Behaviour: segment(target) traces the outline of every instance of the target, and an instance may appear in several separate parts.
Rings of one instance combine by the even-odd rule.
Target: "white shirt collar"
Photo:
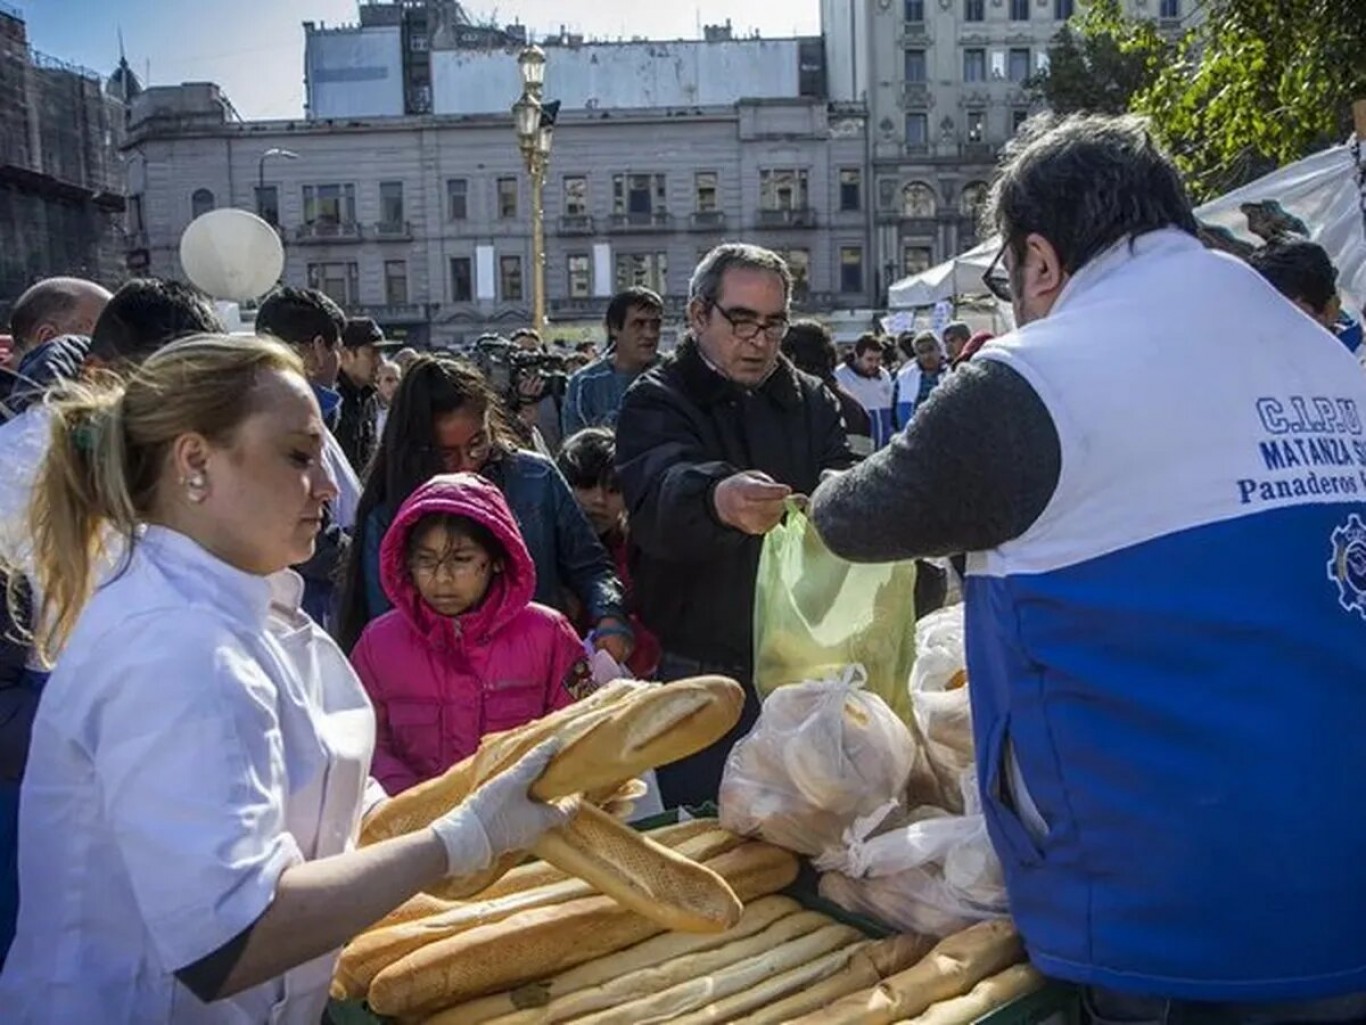
[[[145,555],[187,599],[210,602],[251,628],[263,628],[268,620],[273,594],[272,579],[242,571],[219,559],[190,538],[169,528],[153,525],[146,528],[138,543]]]

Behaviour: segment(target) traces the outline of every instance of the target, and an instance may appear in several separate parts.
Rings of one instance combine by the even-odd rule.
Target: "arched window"
[[[975,221],[978,219],[982,205],[986,200],[988,193],[988,187],[986,183],[978,181],[969,183],[963,188],[960,199],[960,210],[963,216],[971,218]]]
[[[929,185],[922,182],[911,182],[903,188],[903,216],[911,218],[931,218],[936,215],[937,203],[934,191]]]
[[[216,205],[214,193],[207,189],[201,188],[194,192],[191,199],[192,207],[192,218],[197,218],[214,209]]]

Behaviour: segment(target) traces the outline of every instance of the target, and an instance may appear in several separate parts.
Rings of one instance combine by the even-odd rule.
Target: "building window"
[[[1030,60],[1031,54],[1029,48],[1010,48],[1009,53],[1009,80],[1016,83],[1024,83],[1030,76]]]
[[[355,185],[328,184],[326,185],[303,186],[304,213],[304,222],[309,225],[318,224],[338,225],[355,223]]]
[[[410,38],[410,50],[415,53],[422,53],[429,52],[430,46],[430,39],[424,35],[413,34]]]
[[[1180,0],[1161,0],[1159,17],[1166,19],[1179,19],[1181,16],[1181,5]]]
[[[903,188],[902,215],[908,218],[926,219],[936,216],[937,202],[934,191],[928,184],[921,182],[910,182]]]
[[[979,48],[964,49],[963,78],[965,82],[974,83],[986,81],[986,50]]]
[[[404,187],[402,182],[381,182],[379,187],[380,191],[380,223],[387,226],[401,226],[405,222],[404,199]]]
[[[896,182],[894,178],[884,177],[878,181],[878,208],[885,211],[894,211],[896,200]]]
[[[842,212],[855,212],[862,209],[862,173],[860,169],[854,168],[840,169],[839,176],[840,189],[839,208]]]
[[[926,51],[922,49],[906,49],[904,57],[905,82],[910,83],[924,83],[926,79]]]
[[[568,294],[570,298],[591,298],[592,282],[592,263],[589,254],[572,254],[567,257],[568,277]]]
[[[997,81],[1004,80],[1006,76],[1006,54],[1004,50],[995,49],[990,52],[990,75],[991,79]]]
[[[520,256],[515,256],[504,255],[499,258],[500,290],[503,301],[521,301],[523,296],[522,260]]]
[[[256,188],[256,205],[257,215],[273,226],[278,227],[280,222],[279,213],[279,192],[277,186],[271,185]]]
[[[667,294],[667,255],[662,252],[650,253],[620,254],[616,255],[616,290],[620,291],[637,286],[648,288],[661,295]]]
[[[923,22],[925,19],[925,7],[924,0],[905,0],[904,4],[905,22]]]
[[[985,19],[985,0],[964,0],[964,22],[983,22]]]
[[[1013,108],[1011,114],[1012,134],[1018,133],[1027,121],[1030,115],[1029,109],[1021,108]]]
[[[1015,21],[1028,21],[1030,18],[1030,0],[1010,0],[1010,20]]]
[[[985,140],[986,128],[986,110],[981,108],[973,108],[966,111],[967,135],[967,141],[971,144],[980,144]]]
[[[214,193],[207,189],[199,189],[194,191],[191,198],[192,210],[192,219],[197,218],[213,210],[216,204]]]
[[[906,115],[906,143],[908,148],[922,149],[928,146],[928,122],[927,115],[921,111]]]
[[[447,180],[447,214],[449,220],[466,220],[468,216],[468,179],[462,178],[455,178]]]
[[[913,245],[909,244],[903,247],[903,275],[910,275],[916,274],[928,269],[933,265],[933,256],[932,247],[925,245]]]
[[[719,208],[719,176],[717,172],[698,172],[695,176],[695,212],[703,213],[716,212]]]
[[[1054,20],[1063,21],[1070,19],[1074,14],[1074,0],[1055,0],[1054,7]]]
[[[409,302],[407,263],[403,260],[385,261],[384,267],[386,303],[392,306],[405,305]]]
[[[987,198],[989,189],[986,183],[978,181],[969,183],[962,191],[960,198],[960,211],[963,216],[971,218],[975,223],[979,218],[981,210]]]
[[[845,294],[854,293],[859,293],[863,291],[863,251],[861,247],[849,246],[840,248],[840,291]]]
[[[514,177],[502,177],[497,180],[497,191],[498,215],[500,219],[515,219],[518,215],[518,179]]]
[[[472,261],[470,257],[452,257],[450,261],[451,281],[451,298],[453,302],[470,302],[473,297],[473,280]]]
[[[804,169],[766,169],[760,171],[760,206],[762,210],[771,211],[804,210],[808,208],[808,172]]]
[[[563,208],[563,214],[568,217],[582,217],[587,216],[589,211],[588,194],[588,182],[586,176],[566,176],[563,180],[564,191]]]
[[[328,263],[310,263],[307,268],[309,287],[323,292],[344,308],[355,306],[359,300],[359,275],[358,264],[354,262],[330,262]]]
[[[143,195],[132,195],[128,197],[127,216],[128,231],[136,233],[143,231],[145,226],[143,200]]]
[[[794,248],[777,251],[787,264],[792,277],[791,299],[798,301],[804,300],[809,296],[810,288],[810,250],[805,248]]]
[[[613,179],[613,214],[648,218],[655,213],[663,213],[666,209],[666,178],[664,174],[616,174]]]

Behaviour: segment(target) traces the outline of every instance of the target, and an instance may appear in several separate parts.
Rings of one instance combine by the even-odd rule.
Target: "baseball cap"
[[[342,334],[342,343],[346,348],[353,349],[368,345],[372,345],[381,350],[389,350],[401,348],[403,343],[386,340],[382,329],[371,317],[349,318]]]

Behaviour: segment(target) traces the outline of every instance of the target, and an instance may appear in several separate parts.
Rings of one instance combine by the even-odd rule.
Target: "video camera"
[[[549,396],[560,402],[566,392],[570,368],[567,357],[554,353],[524,350],[510,340],[498,335],[485,335],[477,339],[470,353],[470,358],[511,410],[516,410],[528,402]],[[540,381],[539,391],[527,387],[529,382]],[[532,391],[536,398],[529,398],[527,391]]]

